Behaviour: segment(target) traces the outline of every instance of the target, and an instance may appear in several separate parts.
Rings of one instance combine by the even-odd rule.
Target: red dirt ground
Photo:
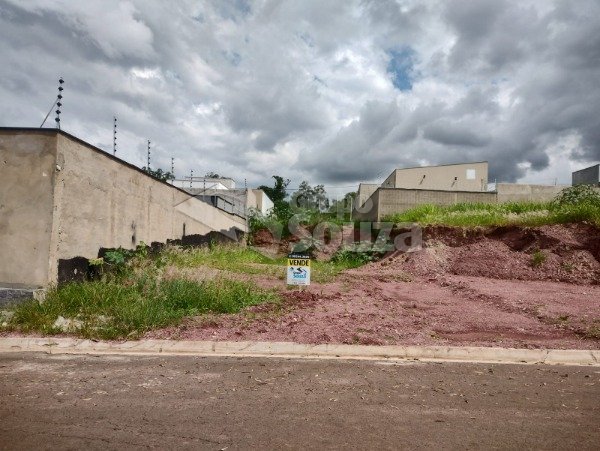
[[[238,314],[189,320],[180,326],[150,333],[148,337],[217,340],[293,341],[303,343],[336,343],[500,346],[523,348],[600,348],[600,232],[595,226],[581,225],[529,228],[499,228],[470,231],[438,227],[423,230],[424,249],[407,254],[393,253],[380,261],[344,273],[333,283],[312,285],[305,290],[285,290],[282,281],[269,277],[251,276],[262,286],[282,286],[283,306],[264,305],[251,308]],[[532,258],[537,251],[547,256],[541,264],[533,265]]]

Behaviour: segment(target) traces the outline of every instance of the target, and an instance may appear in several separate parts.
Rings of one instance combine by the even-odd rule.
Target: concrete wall
[[[395,188],[428,190],[461,191],[476,192],[487,191],[488,171],[488,162],[476,162],[470,163],[397,169],[380,185],[384,188]]]
[[[63,162],[63,168],[56,180],[55,202],[58,206],[55,216],[55,223],[60,224],[54,251],[57,258],[68,259],[76,256],[95,257],[100,247],[118,247],[131,248],[143,241],[147,244],[180,238],[185,235],[206,234],[212,230],[227,231],[234,227],[246,231],[245,220],[223,212],[189,195],[109,157],[103,152],[83,145],[67,136],[58,135],[58,160]]]
[[[42,285],[56,281],[58,273],[58,260],[78,257],[95,258],[100,248],[122,247],[133,248],[139,243],[164,242],[169,239],[180,239],[184,235],[203,234],[213,231],[228,233],[235,239],[235,230],[248,231],[245,220],[221,211],[172,186],[154,179],[142,171],[68,134],[52,130],[38,131],[13,129],[0,131],[0,144],[2,175],[0,179],[0,200],[2,215],[0,219],[0,247],[12,257],[0,260],[0,282]]]
[[[0,283],[20,284],[31,286],[39,286],[45,284],[48,279],[48,269],[50,244],[52,228],[53,200],[53,183],[56,165],[56,137],[41,133],[31,134],[27,136],[17,135],[0,130]]]
[[[360,205],[358,203],[354,207],[352,214],[352,220],[369,221],[377,221],[378,216],[379,204],[379,198],[381,191],[379,187],[371,196]]]
[[[456,192],[429,190],[399,189],[390,188],[379,188],[363,206],[355,211],[352,218],[365,221],[380,221],[387,216],[392,214],[399,213],[423,204],[446,205],[451,205],[459,203],[496,203],[496,193],[492,192]]]
[[[362,206],[371,195],[378,189],[380,185],[376,184],[370,184],[360,183],[357,194],[356,202],[356,206],[358,207]]]
[[[551,201],[566,185],[553,186],[499,183],[497,187],[497,192],[477,192],[433,190],[422,190],[395,188],[378,188],[361,207],[354,209],[353,218],[358,220],[373,221],[379,221],[388,215],[402,212],[422,204],[451,205],[458,203],[486,203],[509,202],[542,202]]]
[[[270,198],[266,194],[263,190],[257,189],[252,189],[255,196],[256,202],[256,209],[261,212],[264,216],[268,215],[272,210],[274,208],[274,204]]]
[[[569,185],[539,185],[523,184],[501,183],[497,183],[496,187],[497,195],[497,202],[501,203],[506,202],[545,202],[553,200],[560,191]]]
[[[572,185],[585,184],[600,184],[600,164],[595,165],[572,173]]]

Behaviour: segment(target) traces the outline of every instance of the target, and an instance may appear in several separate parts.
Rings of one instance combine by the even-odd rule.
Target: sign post
[[[310,285],[310,273],[311,269],[310,264],[310,256],[305,254],[295,253],[288,254],[287,263],[287,285]]]

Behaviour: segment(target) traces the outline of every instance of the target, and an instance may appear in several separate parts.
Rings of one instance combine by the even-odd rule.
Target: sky
[[[272,174],[291,179],[294,188],[303,180],[324,186],[334,197],[356,189],[358,182],[380,182],[397,167],[489,160],[489,181],[540,183],[570,183],[572,172],[600,161],[600,0],[371,0],[232,1],[0,0],[0,126],[39,127],[56,97],[59,76],[65,78],[61,128],[111,153],[113,116],[118,118],[117,156],[140,167],[146,164],[146,142],[151,139],[151,167],[169,170],[174,157],[176,176],[201,175],[210,171],[234,178],[239,186],[271,185]],[[45,126],[55,125],[53,113]]]

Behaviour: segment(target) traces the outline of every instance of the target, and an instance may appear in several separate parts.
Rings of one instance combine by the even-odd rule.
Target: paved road
[[[0,449],[121,449],[125,448],[266,449],[343,449],[456,448],[488,449],[492,448],[597,449],[600,439],[600,369],[596,367],[571,367],[435,363],[394,364],[373,362],[200,357],[56,356],[30,354],[0,354]]]

